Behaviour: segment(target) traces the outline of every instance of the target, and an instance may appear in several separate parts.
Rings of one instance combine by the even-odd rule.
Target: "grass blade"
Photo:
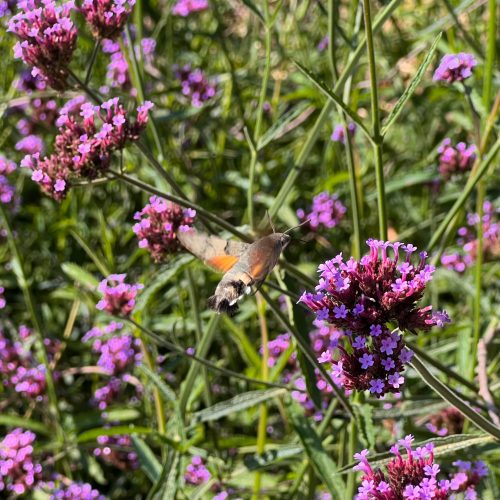
[[[155,482],[159,479],[161,474],[162,468],[159,462],[150,447],[140,438],[136,435],[132,434],[131,437],[133,444],[138,456],[141,467],[144,471],[151,481]]]
[[[293,426],[297,433],[309,458],[313,464],[318,474],[333,497],[340,500],[346,487],[343,481],[338,474],[337,467],[324,448],[321,440],[319,436],[310,424],[308,419],[303,414],[303,409],[294,403],[287,405]]]

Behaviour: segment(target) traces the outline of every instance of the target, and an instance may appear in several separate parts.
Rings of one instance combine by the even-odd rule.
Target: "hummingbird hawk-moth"
[[[251,286],[259,287],[278,262],[281,253],[289,244],[291,237],[286,233],[273,233],[252,243],[247,243],[227,240],[192,229],[186,232],[178,232],[179,241],[183,247],[210,267],[224,274],[214,293],[208,300],[209,307],[219,313],[224,312],[233,315],[238,309],[238,301],[251,292]]]

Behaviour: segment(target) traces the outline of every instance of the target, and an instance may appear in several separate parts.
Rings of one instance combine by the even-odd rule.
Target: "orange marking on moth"
[[[226,255],[221,256],[216,256],[212,258],[207,260],[207,264],[222,272],[226,272],[229,270],[238,262],[239,258],[234,256]]]
[[[258,262],[250,269],[250,273],[253,279],[259,278],[264,266],[263,265],[261,262]]]

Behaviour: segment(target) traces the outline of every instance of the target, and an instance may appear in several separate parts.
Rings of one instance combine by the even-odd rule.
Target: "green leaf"
[[[165,486],[163,490],[162,496],[162,500],[175,500],[178,483],[178,479],[180,470],[180,457],[179,453],[175,453],[172,465],[170,467]]]
[[[134,433],[141,434],[150,434],[154,431],[148,427],[135,426],[133,425],[127,426],[123,426],[103,427],[96,428],[88,430],[80,434],[77,438],[77,442],[80,443],[92,441],[95,441],[98,436],[102,436],[127,435]]]
[[[44,435],[49,435],[51,431],[50,427],[40,422],[39,422],[14,415],[8,415],[4,414],[0,416],[0,424],[9,427],[22,427]]]
[[[413,94],[415,91],[431,62],[437,47],[437,45],[441,38],[442,33],[439,33],[436,37],[431,47],[424,60],[418,69],[417,72],[411,82],[395,105],[391,112],[385,121],[385,123],[381,130],[381,135],[385,136],[390,128],[394,123],[402,111],[404,106]]]
[[[135,310],[139,312],[144,310],[158,291],[162,288],[179,273],[190,263],[194,260],[191,255],[182,255],[182,256],[169,263],[169,265],[155,274],[153,279],[145,287],[138,296],[136,303]]]
[[[264,402],[270,399],[281,396],[287,392],[286,389],[276,388],[275,389],[250,391],[245,393],[240,394],[228,400],[221,402],[197,412],[193,414],[193,423],[197,423],[217,420],[226,416],[236,413]]]
[[[362,431],[359,437],[363,440],[366,447],[373,449],[375,445],[376,433],[373,421],[373,406],[368,404],[364,404],[360,405],[356,405],[353,407],[358,417],[358,422],[360,422]]]
[[[175,403],[177,403],[176,393],[163,381],[159,375],[154,372],[148,367],[144,365],[139,365],[138,370],[144,374],[154,385],[158,388],[165,400]]]
[[[155,482],[159,479],[161,474],[162,468],[159,462],[150,447],[140,438],[136,435],[134,433],[131,437],[133,444],[138,456],[141,467],[144,471],[151,481]]]
[[[90,273],[82,268],[78,265],[74,263],[69,262],[61,263],[61,267],[64,273],[73,280],[87,289],[92,291],[96,291],[99,281]]]
[[[422,447],[429,443],[434,443],[434,448],[433,452],[435,457],[449,455],[457,451],[474,446],[482,445],[494,442],[494,438],[488,435],[458,434],[441,438],[435,437],[420,443],[412,445],[414,449],[417,447]],[[371,456],[369,462],[372,468],[382,467],[395,457],[391,452],[383,452]],[[339,474],[350,473],[357,462],[353,462],[339,469]]]
[[[263,15],[254,3],[250,0],[242,0],[242,4],[243,3],[253,12],[258,16],[261,21],[265,24],[265,19]]]
[[[268,129],[258,141],[256,148],[258,152],[275,139],[278,139],[290,131],[289,126],[291,123],[302,115],[306,117],[299,121],[301,122],[307,118],[315,108],[305,103],[301,103],[280,116],[276,122]]]
[[[101,257],[99,257],[86,241],[83,238],[80,234],[75,231],[71,231],[71,234],[80,246],[94,263],[99,270],[103,276],[107,276],[112,273],[110,271],[106,266]]]
[[[319,79],[319,77],[306,68],[297,61],[293,61],[296,66],[325,96],[336,104],[363,130],[369,140],[372,141],[371,134],[365,125],[361,117],[353,110],[349,106],[345,104],[341,97],[334,93],[324,82]]]
[[[287,406],[291,419],[292,424],[300,439],[309,458],[314,466],[316,471],[333,497],[339,499],[343,498],[343,494],[347,488],[338,473],[336,465],[323,447],[322,442],[319,436],[310,424],[308,419],[303,415],[303,408],[291,401]]]

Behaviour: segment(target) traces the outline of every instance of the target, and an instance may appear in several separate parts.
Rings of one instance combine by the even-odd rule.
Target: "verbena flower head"
[[[443,500],[451,498],[455,498],[454,494],[460,492],[466,492],[465,499],[472,499],[477,497],[471,495],[482,477],[488,474],[483,461],[473,465],[469,462],[455,462],[460,471],[453,475],[450,480],[439,480],[438,475],[441,471],[440,465],[434,462],[433,443],[428,443],[422,447],[412,448],[413,436],[408,435],[404,439],[400,439],[397,444],[391,447],[391,453],[396,456],[387,464],[385,472],[378,468],[373,470],[368,460],[369,450],[363,450],[353,456],[360,463],[354,467],[354,471],[362,471],[361,485],[355,498],[357,500],[411,500],[430,499]]]
[[[215,96],[215,86],[211,85],[201,69],[196,69],[192,70],[190,65],[186,65],[181,68],[177,66],[174,66],[175,77],[180,80],[183,94],[191,99],[191,105],[195,107],[201,107],[203,103],[209,100]]]
[[[22,59],[25,63],[33,68],[32,72],[33,76],[40,75],[52,87],[57,90],[64,90],[67,86],[66,82],[68,75],[68,67],[76,46],[77,31],[69,16],[74,8],[74,4],[72,0],[59,5],[51,0],[40,2],[36,0],[25,0],[18,4],[20,11],[10,19],[8,30],[14,33],[21,40],[14,46],[14,57]]]
[[[133,469],[137,469],[139,466],[139,462],[137,454],[133,449],[133,445],[131,437],[128,435],[121,435],[107,436],[103,435],[97,437],[97,442],[99,446],[93,450],[93,455],[122,470]]]
[[[182,232],[187,231],[192,227],[196,215],[196,211],[190,208],[184,209],[178,205],[156,196],[151,196],[148,204],[140,211],[135,213],[134,218],[138,222],[132,227],[139,240],[139,247],[147,249],[155,261],[159,262],[164,260],[171,254],[180,250],[180,245],[176,235],[178,231]]]
[[[193,456],[191,462],[187,467],[184,476],[185,481],[189,484],[194,485],[200,485],[205,483],[209,481],[211,477],[211,473],[209,471],[206,467],[203,460],[201,456]]]
[[[65,484],[53,490],[50,494],[49,500],[105,500],[105,496],[101,494],[98,490],[93,488],[91,484],[80,482],[72,482],[69,484]]]
[[[25,137],[19,141],[15,145],[16,150],[27,154],[42,153],[44,149],[44,143],[41,137],[32,134]]]
[[[40,185],[43,191],[57,200],[63,199],[69,190],[72,177],[94,179],[108,168],[114,151],[123,149],[128,142],[138,140],[148,121],[148,111],[154,106],[148,101],[137,108],[137,117],[134,123],[130,121],[127,113],[116,97],[98,106],[85,102],[70,100],[62,110],[57,122],[59,133],[56,137],[53,154],[42,159],[38,153],[26,156],[20,165],[33,170],[32,179]],[[75,104],[80,105],[75,110]]]
[[[11,376],[10,382],[14,387],[15,391],[21,395],[41,402],[46,389],[46,370],[44,365],[38,365],[38,366],[27,368],[23,366],[19,366],[15,372]]]
[[[473,143],[469,146],[463,142],[459,142],[456,146],[452,146],[451,139],[446,137],[438,149],[439,157],[439,171],[442,177],[447,180],[453,176],[462,174],[470,170],[472,167],[476,158],[476,147]]]
[[[344,346],[339,346],[340,358],[336,358],[334,350],[325,352],[320,361],[332,364],[332,378],[347,389],[368,390],[378,398],[389,392],[398,392],[404,381],[401,373],[412,356],[411,351],[405,348],[402,335],[396,331],[390,332],[388,325],[397,326],[400,331],[408,330],[414,334],[419,330],[428,330],[433,326],[441,326],[450,321],[445,311],[432,314],[432,306],[419,308],[418,304],[435,269],[432,265],[426,264],[427,256],[425,252],[420,252],[418,261],[412,257],[416,250],[414,246],[368,239],[370,254],[357,261],[351,257],[346,263],[341,254],[319,266],[320,279],[315,293],[305,292],[299,300],[315,313],[318,320],[326,321],[347,333]],[[404,252],[401,260],[400,252]]]
[[[457,272],[462,273],[476,261],[479,244],[477,237],[477,226],[480,221],[479,214],[475,213],[469,213],[466,218],[467,222],[466,226],[459,228],[457,232],[458,236],[456,243],[459,250],[452,252],[446,252],[442,255],[441,260],[442,265]],[[486,200],[483,205],[482,229],[483,237],[483,257],[486,261],[496,259],[500,254],[500,208],[496,208],[490,201]]]
[[[97,309],[106,311],[110,314],[120,316],[129,316],[135,306],[135,299],[138,291],[145,286],[141,284],[129,284],[125,283],[126,274],[112,274],[105,279],[99,284],[98,289],[104,296],[96,305]]]
[[[331,138],[332,141],[337,142],[344,144],[346,140],[345,135],[345,130],[344,125],[338,123],[335,127],[332,133]],[[355,123],[349,123],[347,127],[348,133],[350,137],[354,137],[357,127]]]
[[[189,14],[203,11],[209,8],[208,0],[177,0],[176,4],[173,6],[172,11],[173,14],[178,16],[187,17]]]
[[[468,78],[472,75],[472,70],[477,64],[475,57],[471,54],[461,52],[456,54],[448,54],[443,57],[438,67],[435,71],[433,78],[434,81],[444,81],[448,83],[451,83],[464,80]]]
[[[0,491],[4,491],[9,498],[12,494],[18,496],[35,489],[40,479],[42,470],[42,466],[34,460],[33,453],[33,446],[36,436],[33,432],[28,431],[24,431],[20,428],[16,428],[11,433],[7,434],[0,443]]]
[[[318,44],[317,47],[318,52],[322,52],[327,49],[327,48],[329,44],[329,36],[327,35],[325,36],[324,36]]]
[[[80,10],[91,27],[93,35],[97,38],[101,39],[103,38],[116,39],[121,33],[132,11],[135,4],[135,0],[84,0]]]
[[[309,220],[308,226],[313,230],[317,230],[322,226],[328,229],[336,227],[343,218],[346,212],[346,208],[338,198],[337,194],[330,195],[327,191],[320,193],[313,198],[313,203],[310,212],[306,213],[304,209],[297,210],[296,214],[300,220]]]

